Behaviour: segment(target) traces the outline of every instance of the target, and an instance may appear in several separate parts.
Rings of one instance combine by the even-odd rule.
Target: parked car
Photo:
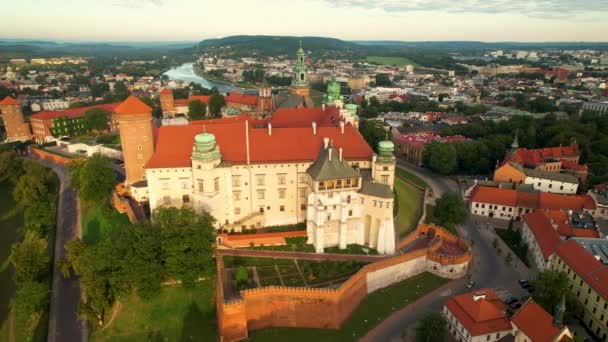
[[[466,284],[466,288],[470,289],[474,287],[475,285],[475,281],[471,280]]]
[[[518,299],[514,297],[509,297],[503,301],[507,305],[511,305],[513,303],[518,301]]]
[[[534,286],[530,285],[526,288],[529,293],[533,293],[535,290]]]
[[[530,283],[526,280],[520,280],[519,283],[522,288],[526,289],[531,286]]]

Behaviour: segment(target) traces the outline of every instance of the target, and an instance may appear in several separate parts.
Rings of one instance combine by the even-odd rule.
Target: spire
[[[564,293],[561,298],[560,302],[557,306],[555,312],[553,323],[556,327],[562,324],[566,308],[566,297],[565,293]]]
[[[511,148],[514,150],[518,148],[519,147],[518,144],[518,130],[516,130],[515,133],[515,135],[513,143],[511,144]]]

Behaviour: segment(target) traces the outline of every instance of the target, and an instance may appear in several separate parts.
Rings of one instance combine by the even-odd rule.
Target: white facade
[[[471,214],[478,215],[493,218],[497,218],[502,219],[509,220],[513,218],[516,211],[516,207],[500,205],[485,203],[475,202],[471,202]]]
[[[573,183],[543,178],[539,178],[530,176],[527,176],[523,183],[532,185],[534,189],[539,191],[563,194],[576,194],[578,189],[578,183]]]
[[[544,257],[541,250],[537,240],[536,239],[528,224],[524,221],[522,228],[522,239],[526,244],[528,248],[529,254],[534,260],[536,266],[540,272],[544,271],[549,265],[549,260]]]

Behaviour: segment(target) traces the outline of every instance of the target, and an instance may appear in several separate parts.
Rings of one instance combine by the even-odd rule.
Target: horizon
[[[215,3],[204,3],[194,0],[111,0],[72,2],[65,0],[21,1],[12,5],[12,10],[20,15],[8,16],[0,25],[3,39],[17,39],[96,42],[186,42],[237,35],[247,32],[251,35],[310,36],[333,37],[347,41],[373,41],[382,40],[412,42],[430,41],[521,42],[605,42],[608,23],[603,19],[608,12],[608,3],[601,0],[498,0],[494,1],[472,0],[456,3],[446,0],[414,0],[406,2],[395,0],[296,0],[287,4],[279,0],[256,1],[234,0],[227,15],[217,15],[226,12],[226,5]],[[54,13],[48,17],[41,13]]]

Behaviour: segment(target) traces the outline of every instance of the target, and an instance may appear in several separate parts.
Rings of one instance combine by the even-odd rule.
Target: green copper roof
[[[215,137],[213,134],[207,133],[201,133],[195,136],[195,142],[200,143],[215,143]]]
[[[216,143],[215,135],[208,133],[200,133],[195,136],[195,141],[193,151],[191,157],[193,159],[206,161],[216,159],[221,157],[220,153],[219,148]]]
[[[386,140],[378,143],[378,150],[379,154],[378,159],[379,162],[394,162],[395,160],[394,153],[393,155],[394,149],[394,143],[390,141]]]
[[[296,57],[296,64],[294,67],[292,79],[292,86],[297,87],[305,87],[309,86],[307,75],[308,70],[305,64],[305,54],[300,41],[300,47],[297,52]]]

